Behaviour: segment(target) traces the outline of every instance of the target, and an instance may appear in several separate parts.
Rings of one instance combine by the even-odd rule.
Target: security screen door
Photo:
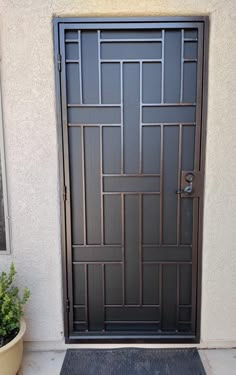
[[[201,192],[200,155],[203,25],[199,22],[166,23],[156,22],[108,22],[82,22],[60,23],[59,28],[59,54],[58,59],[60,72],[65,182],[67,297],[68,335],[69,339],[114,338],[194,338],[196,333],[197,257],[198,209]]]

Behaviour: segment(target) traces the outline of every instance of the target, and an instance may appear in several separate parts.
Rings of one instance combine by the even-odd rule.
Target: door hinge
[[[58,54],[57,57],[57,62],[59,73],[61,70],[61,54]]]
[[[63,191],[63,200],[66,201],[67,199],[67,188],[64,184]]]
[[[66,301],[66,310],[69,314],[70,310],[70,301],[68,298]]]

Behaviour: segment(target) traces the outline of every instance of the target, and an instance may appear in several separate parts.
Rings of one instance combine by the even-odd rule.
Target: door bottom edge
[[[165,344],[163,343],[170,344],[199,344],[200,341],[198,337],[194,335],[176,336],[178,335],[167,335],[163,336],[157,335],[129,335],[125,336],[117,335],[89,335],[84,336],[80,335],[72,335],[74,336],[65,337],[65,342],[66,344],[95,343],[124,344],[134,343],[139,344],[146,344],[150,343],[155,344]]]

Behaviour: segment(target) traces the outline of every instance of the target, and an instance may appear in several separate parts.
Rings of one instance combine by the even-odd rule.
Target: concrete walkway
[[[26,352],[24,356],[23,369],[23,375],[59,375],[62,364],[64,359],[65,353],[64,351],[59,351],[55,352],[52,351],[48,352]],[[210,350],[199,350],[200,355],[207,374],[208,375],[236,375],[236,349],[212,349]]]
[[[202,362],[205,368],[207,375],[236,375],[236,349],[211,349],[209,350],[199,350],[199,353],[201,357]]]

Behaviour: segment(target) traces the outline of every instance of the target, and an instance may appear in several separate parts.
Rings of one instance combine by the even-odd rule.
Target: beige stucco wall
[[[11,224],[12,255],[0,255],[0,271],[13,259],[18,269],[20,282],[29,286],[32,294],[30,302],[27,307],[27,316],[28,328],[27,339],[33,341],[59,341],[63,336],[61,279],[60,228],[58,166],[53,55],[52,20],[54,15],[72,16],[101,15],[105,16],[158,15],[193,15],[210,14],[210,34],[209,93],[207,143],[205,209],[204,222],[202,320],[202,341],[208,345],[236,343],[236,203],[236,78],[236,0],[69,0],[0,0],[0,40],[3,107],[6,147],[6,157]]]

